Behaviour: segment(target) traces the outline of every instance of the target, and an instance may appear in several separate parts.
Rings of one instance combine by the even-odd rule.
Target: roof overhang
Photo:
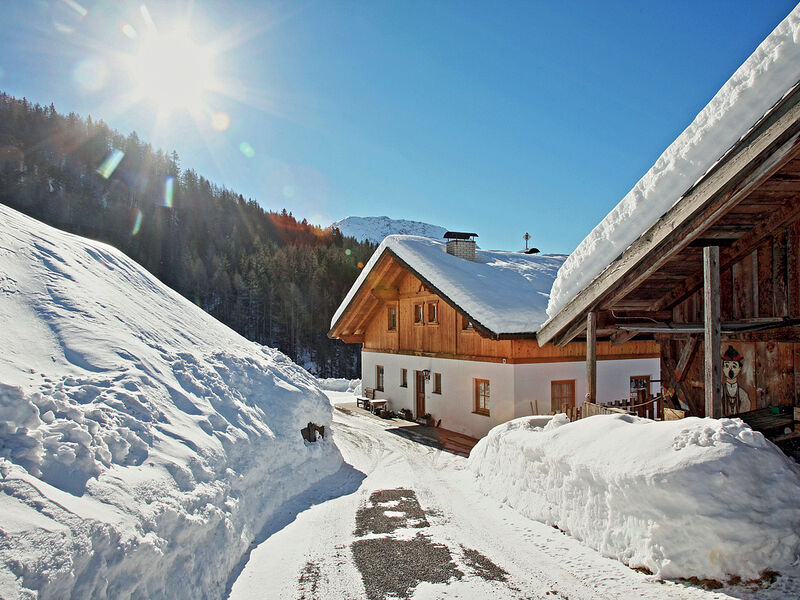
[[[614,316],[625,310],[647,313],[669,310],[702,286],[702,277],[697,278],[696,255],[705,244],[722,246],[721,267],[734,264],[749,254],[766,235],[800,216],[800,179],[794,180],[792,174],[783,176],[781,172],[800,152],[800,83],[791,89],[696,183],[679,198],[673,206],[599,275],[539,329],[537,339],[541,345],[551,342],[561,346],[586,331],[586,313],[597,311]],[[761,206],[754,191],[769,188],[791,190],[784,200],[766,202]],[[748,212],[740,206],[747,198]],[[630,329],[625,336],[629,340],[632,336]],[[612,329],[621,330],[617,322]]]

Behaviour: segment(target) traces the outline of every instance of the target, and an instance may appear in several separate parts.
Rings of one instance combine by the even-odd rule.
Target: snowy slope
[[[779,571],[800,560],[800,468],[775,446],[738,419],[702,419],[694,417],[676,421],[657,422],[626,415],[601,415],[569,423],[564,414],[553,417],[524,417],[496,427],[471,450],[469,464],[483,490],[531,518],[554,525],[592,547],[631,566],[644,567],[665,578],[707,578],[724,581],[735,575],[745,580],[759,578],[765,569]]]
[[[686,129],[664,152],[652,167],[608,215],[598,224],[572,253],[562,267],[552,289],[547,314],[552,318],[573,298],[669,209],[800,79],[800,6],[797,6],[762,43],[726,83]]]
[[[378,245],[386,236],[394,234],[408,234],[441,239],[448,229],[439,226],[421,222],[398,219],[392,219],[386,216],[374,217],[360,217],[350,216],[332,224],[330,228],[338,228],[344,236],[356,238],[359,242],[368,241]]]
[[[534,333],[545,320],[548,294],[558,269],[564,261],[564,255],[533,255],[504,251],[477,250],[475,263],[446,253],[446,243],[425,237],[406,235],[393,235],[386,238],[375,251],[332,318],[331,327],[335,325],[357,293],[384,252],[390,250],[469,315],[471,319],[495,333]]]
[[[307,445],[298,431],[310,421],[330,426],[331,407],[310,376],[279,352],[247,341],[162,284],[134,262],[111,247],[59,231],[0,205],[0,531],[0,598],[15,598],[35,589],[39,598],[98,597],[200,598],[222,596],[229,575],[254,537],[285,500],[339,468],[342,458],[330,441]]]

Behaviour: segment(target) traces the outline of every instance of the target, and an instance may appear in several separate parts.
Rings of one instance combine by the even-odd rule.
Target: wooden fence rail
[[[661,421],[664,417],[664,405],[662,396],[657,396],[650,398],[639,398],[623,399],[600,404],[585,402],[579,407],[568,410],[567,415],[572,421],[583,418],[600,414],[629,414]]]

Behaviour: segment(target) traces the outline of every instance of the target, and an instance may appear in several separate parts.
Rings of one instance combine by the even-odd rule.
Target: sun
[[[134,84],[136,98],[152,102],[160,112],[170,112],[183,110],[195,113],[203,110],[207,103],[208,94],[218,86],[214,70],[214,52],[211,46],[202,44],[193,39],[186,28],[178,28],[168,33],[153,32],[141,41],[136,53],[130,57],[128,69]]]

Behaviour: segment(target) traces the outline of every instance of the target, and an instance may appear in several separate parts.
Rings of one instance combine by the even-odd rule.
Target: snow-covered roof
[[[384,239],[364,268],[332,318],[331,327],[335,326],[356,296],[372,270],[385,253],[390,252],[409,267],[426,283],[469,316],[473,321],[495,334],[512,334],[535,333],[546,318],[546,309],[549,291],[558,269],[565,259],[565,255],[529,255],[513,252],[476,249],[476,263],[447,253],[445,242],[426,237],[410,235],[390,235]]]
[[[601,273],[666,212],[736,144],[800,79],[800,5],[781,22],[725,84],[680,136],[668,147],[651,168],[619,203],[589,234],[564,262],[553,285],[547,309],[548,316],[552,318]]]

